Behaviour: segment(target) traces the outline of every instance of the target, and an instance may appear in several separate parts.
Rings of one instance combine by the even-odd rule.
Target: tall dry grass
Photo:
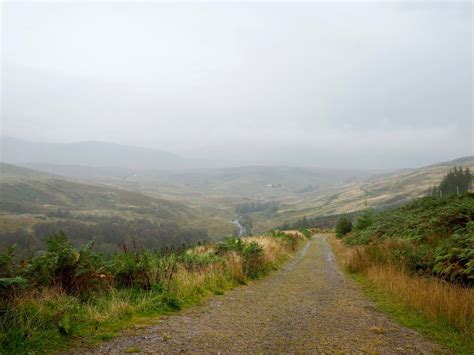
[[[189,270],[182,265],[178,265],[175,275],[173,276],[172,291],[177,297],[183,299],[192,298],[196,296],[203,295],[208,291],[223,290],[232,288],[237,284],[243,284],[247,283],[248,279],[245,262],[239,254],[235,252],[229,252],[224,257],[223,262],[215,262],[197,269]],[[244,243],[256,242],[263,248],[263,255],[261,261],[265,269],[274,269],[291,256],[292,252],[292,248],[284,240],[268,236],[255,236],[243,238]],[[207,246],[199,246],[188,250],[188,253],[202,256],[212,254],[216,251],[212,245]],[[301,233],[296,232],[289,232],[290,237],[295,240],[295,246],[306,239]]]
[[[246,282],[246,277],[243,266],[242,258],[235,252],[230,252],[227,256],[225,260],[226,269],[229,274],[230,278],[234,280],[239,284],[245,284]]]
[[[197,269],[188,270],[183,265],[179,265],[173,278],[170,292],[171,291],[178,299],[192,299],[197,296],[204,296],[207,290],[211,292],[220,288],[227,288],[222,286],[228,283],[224,274],[224,266],[219,263],[213,263]]]
[[[133,255],[124,255],[128,258],[116,260],[126,263],[127,269],[120,264],[122,273],[128,272],[127,276],[139,282],[121,283],[109,282],[108,287],[89,293],[83,297],[69,293],[60,287],[32,287],[8,299],[7,312],[3,311],[0,318],[0,353],[47,353],[65,350],[72,339],[71,335],[78,335],[86,339],[93,337],[108,337],[134,322],[136,318],[154,316],[179,309],[183,306],[198,303],[207,296],[213,294],[221,294],[232,288],[264,275],[268,271],[276,268],[291,255],[300,239],[300,235],[295,235],[293,239],[263,236],[242,239],[246,247],[241,250],[241,242],[228,244],[237,248],[218,253],[219,246],[214,244],[192,248],[181,255],[170,254],[165,256],[149,253]],[[254,241],[262,248],[255,247]]]
[[[474,334],[474,289],[463,287],[430,277],[431,278],[410,275],[392,267],[386,267],[374,266],[365,270],[364,275],[381,290],[400,302],[408,309],[420,312],[429,319],[437,322],[446,323],[467,334]]]
[[[345,246],[342,242],[334,237],[330,237],[330,242],[341,264],[347,271],[363,275],[373,286],[391,299],[401,304],[405,309],[419,312],[426,318],[441,324],[448,324],[464,334],[474,334],[474,289],[454,284],[432,277],[423,277],[411,274],[394,261],[390,260],[389,245],[382,245],[376,253],[373,247],[361,247],[353,248]],[[389,259],[381,260],[385,256]],[[392,241],[398,244],[399,241]]]
[[[262,236],[260,237],[251,237],[245,238],[245,242],[257,242],[263,249],[264,253],[263,258],[265,262],[275,266],[280,263],[283,259],[287,258],[291,255],[291,251],[288,247],[283,241],[276,238]]]

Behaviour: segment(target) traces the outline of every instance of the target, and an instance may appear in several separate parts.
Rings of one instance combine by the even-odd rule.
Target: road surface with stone
[[[417,332],[398,325],[387,316],[375,309],[373,304],[363,296],[358,286],[346,278],[337,265],[324,235],[317,235],[312,237],[296,256],[279,271],[249,285],[239,287],[221,296],[212,297],[203,305],[186,309],[178,314],[160,318],[158,324],[131,333],[122,335],[88,352],[121,353],[133,351],[160,353],[180,352],[231,353],[306,353],[310,352],[341,353],[356,352],[379,353],[434,353],[443,351],[440,347],[425,339]]]

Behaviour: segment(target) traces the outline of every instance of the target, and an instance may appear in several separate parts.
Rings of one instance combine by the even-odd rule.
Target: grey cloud
[[[324,2],[306,3],[100,3],[74,4],[4,2],[2,28],[2,134],[45,141],[101,140],[160,148],[193,157],[261,161],[291,161],[309,165],[371,167],[401,167],[433,162],[473,154],[472,77],[472,6],[471,2],[419,3]]]

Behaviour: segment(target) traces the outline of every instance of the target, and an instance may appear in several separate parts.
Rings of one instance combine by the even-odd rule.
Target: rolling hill
[[[174,196],[180,198],[189,194],[200,193],[241,198],[273,198],[286,196],[292,194],[323,189],[365,177],[373,172],[343,169],[326,169],[310,167],[284,166],[270,165],[250,166],[234,161],[214,161],[184,158],[171,153],[154,149],[135,147],[102,142],[54,143],[39,143],[7,137],[0,137],[0,161],[64,177],[97,183],[108,184],[126,189],[144,192],[158,196]]]
[[[20,165],[40,171],[70,178],[115,186],[126,189],[140,191],[151,195],[184,198],[198,194],[222,196],[237,198],[274,198],[320,190],[346,183],[358,181],[369,176],[374,172],[352,170],[286,166],[247,166],[223,168],[200,168],[175,171],[167,170],[143,170],[115,167],[96,167],[76,165],[65,165],[34,163],[25,163]]]
[[[205,165],[204,161],[183,158],[175,154],[161,150],[123,145],[112,143],[98,142],[56,143],[33,142],[4,136],[0,138],[0,145],[1,149],[0,156],[2,162],[18,165],[25,164],[40,164],[73,165],[96,167],[116,167],[132,169],[179,169]]]
[[[0,209],[0,230],[10,230],[20,227],[28,229],[37,223],[58,220],[58,211],[65,211],[76,219],[82,220],[93,217],[121,217],[131,220],[139,218],[144,218],[157,223],[176,223],[182,226],[201,228],[207,229],[210,234],[222,235],[232,233],[234,228],[229,221],[223,221],[212,216],[204,215],[198,210],[178,202],[154,197],[109,186],[79,182],[65,179],[61,177],[5,163],[0,163],[0,190],[1,194]]]
[[[0,176],[2,196],[0,207],[5,213],[13,213],[45,214],[60,208],[70,210],[77,214],[96,214],[132,218],[145,217],[158,221],[168,221],[207,229],[211,235],[221,236],[231,234],[234,229],[230,222],[236,215],[235,208],[243,203],[270,202],[279,207],[250,213],[254,223],[254,232],[260,232],[300,218],[329,215],[359,210],[366,207],[383,208],[398,205],[425,194],[429,187],[437,185],[449,169],[455,166],[470,166],[474,171],[474,157],[466,157],[419,168],[380,173],[352,170],[286,166],[192,167],[188,160],[169,153],[140,148],[101,143],[83,143],[58,145],[42,143],[31,146],[24,155],[20,154],[26,142],[19,144],[20,148],[11,150],[11,146],[19,143],[12,139],[3,139],[2,144],[10,147],[6,154],[3,148],[2,159],[23,160],[22,166],[32,167],[36,170],[3,164]],[[97,154],[83,155],[89,149],[96,150]],[[165,170],[165,166],[176,168]]]
[[[140,208],[163,207],[169,208],[172,213],[182,213],[182,217],[187,217],[191,214],[190,210],[183,205],[161,199],[154,198],[134,192],[103,186],[87,184],[64,179],[60,177],[0,162],[0,188],[2,195],[1,208],[6,211],[9,205],[17,205],[25,210],[38,211],[47,211],[53,208],[65,208],[77,210],[88,210],[107,209],[111,210]]]
[[[310,217],[335,214],[360,210],[366,207],[385,208],[398,205],[426,194],[429,188],[439,184],[445,174],[455,166],[469,167],[474,172],[474,156],[470,156],[415,169],[406,169],[384,174],[375,175],[360,182],[355,182],[319,191],[305,193],[297,196],[289,196],[280,200],[280,206],[277,212],[270,216],[264,212],[253,214],[255,231],[266,230],[287,221],[294,221],[305,216]]]
[[[80,165],[66,165],[35,163],[21,165],[37,170],[65,177],[69,179],[78,179],[87,183],[105,185],[154,197],[182,203],[198,211],[200,215],[212,217],[212,221],[219,220],[221,225],[225,225],[236,217],[235,209],[239,204],[255,201],[298,199],[298,197],[309,192],[322,191],[352,182],[356,182],[369,176],[372,172],[352,170],[286,166],[248,166],[224,168],[207,168],[175,170],[145,170],[117,167],[96,167]]]

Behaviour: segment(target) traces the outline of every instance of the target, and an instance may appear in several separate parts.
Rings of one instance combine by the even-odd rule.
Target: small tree
[[[290,224],[287,222],[286,222],[279,228],[284,231],[285,230],[290,230],[291,228]]]
[[[340,238],[352,231],[352,223],[350,219],[349,219],[347,215],[343,215],[338,218],[335,229],[337,238]]]
[[[374,220],[374,214],[373,210],[368,208],[364,210],[359,214],[355,223],[354,229],[358,230],[362,230],[367,228],[371,226],[373,224]]]
[[[298,230],[302,229],[306,229],[311,227],[310,223],[309,222],[306,217],[307,216],[303,216],[303,218],[298,220],[293,224],[293,228]]]

